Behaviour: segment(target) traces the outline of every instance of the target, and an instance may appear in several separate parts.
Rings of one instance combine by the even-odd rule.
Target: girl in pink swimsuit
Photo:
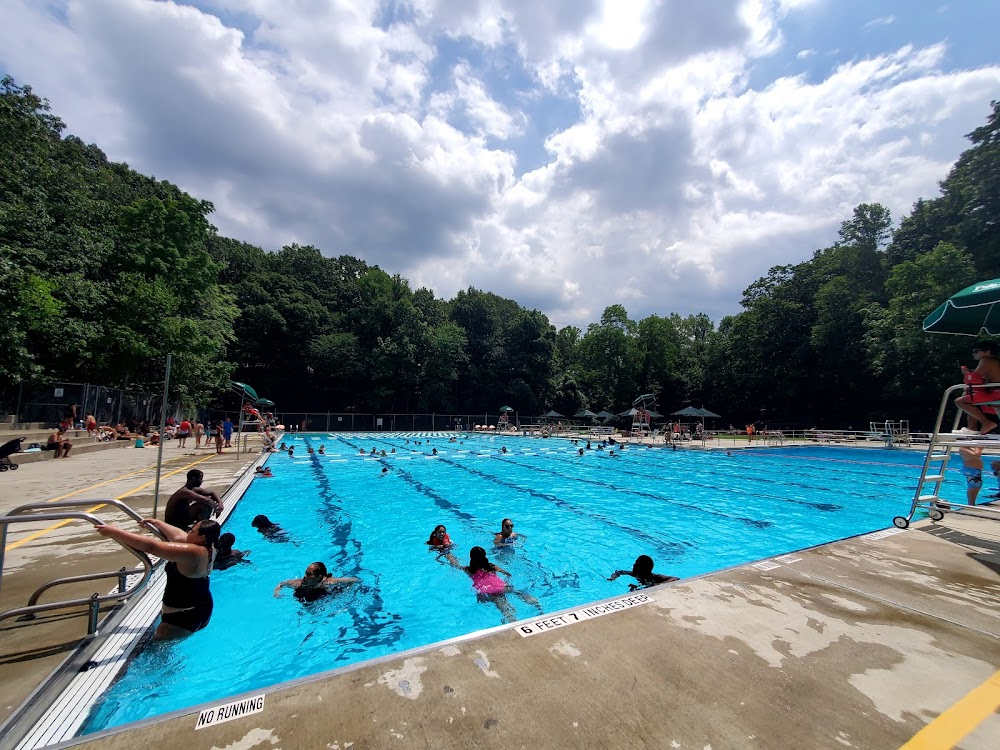
[[[492,563],[488,560],[484,547],[473,547],[470,551],[469,566],[462,566],[453,555],[449,555],[449,562],[455,567],[460,568],[471,577],[474,589],[480,601],[489,601],[496,605],[503,616],[503,622],[514,622],[517,616],[504,594],[513,593],[527,603],[540,609],[537,599],[526,593],[514,590],[510,584],[500,578],[499,574],[510,576],[508,571]]]

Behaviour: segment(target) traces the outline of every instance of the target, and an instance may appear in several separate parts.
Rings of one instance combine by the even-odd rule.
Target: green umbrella
[[[515,411],[511,407],[507,406],[504,406],[499,409],[499,412],[503,413],[507,413]]]
[[[257,400],[258,396],[255,390],[247,384],[236,381],[231,381],[231,385],[236,389],[243,392],[247,396],[253,400]]]
[[[1000,336],[1000,278],[977,283],[954,294],[923,321],[923,331],[930,333],[941,333],[974,336],[978,336],[983,332],[991,336]]]
[[[275,406],[275,402],[274,402],[269,399],[265,398],[258,398],[255,403],[259,406],[264,406],[271,407]]]
[[[584,409],[575,414],[574,413],[574,418],[587,418],[599,416],[588,409]]]
[[[690,406],[672,413],[672,415],[685,416],[690,416],[699,417],[704,416],[701,410]]]
[[[647,403],[652,404],[655,402],[655,394],[644,394],[637,397],[632,403],[632,407],[637,407],[642,406],[644,409]]]

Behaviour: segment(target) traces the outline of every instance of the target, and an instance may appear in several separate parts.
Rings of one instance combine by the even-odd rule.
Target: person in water
[[[153,636],[157,641],[184,637],[204,628],[209,622],[214,608],[209,586],[209,576],[212,570],[214,546],[220,535],[221,528],[215,520],[203,520],[196,523],[190,531],[185,531],[160,520],[146,519],[140,524],[158,531],[164,536],[163,540],[129,532],[108,523],[95,527],[98,533],[139,551],[157,556],[168,561],[165,567],[166,583],[162,601],[161,620]]]
[[[510,546],[515,544],[520,537],[517,533],[513,531],[514,527],[513,521],[508,518],[504,518],[501,525],[502,531],[495,534],[494,543],[495,546]]]
[[[233,548],[236,538],[234,534],[228,532],[221,534],[215,545],[216,549],[216,553],[213,566],[214,570],[224,570],[241,562],[251,562],[244,558],[249,554],[249,550],[245,551],[238,550]]]
[[[257,530],[266,538],[273,541],[287,541],[287,532],[277,524],[273,522],[265,515],[260,514],[254,517],[251,524],[253,528]]]
[[[471,548],[469,566],[464,566],[452,555],[448,555],[449,562],[469,575],[479,600],[495,604],[503,616],[505,622],[513,622],[517,617],[505,595],[509,593],[514,594],[530,605],[541,609],[537,599],[527,593],[515,590],[509,583],[500,578],[498,573],[510,577],[510,572],[488,561],[485,549],[479,546]]]
[[[635,561],[632,570],[616,570],[607,580],[612,581],[623,575],[631,576],[637,580],[640,585],[630,584],[632,589],[643,587],[679,580],[679,578],[656,573],[653,571],[654,563],[651,557],[644,555],[640,555]]]
[[[360,579],[353,577],[335,577],[329,574],[324,562],[314,562],[307,567],[302,578],[288,579],[278,584],[274,590],[274,596],[279,597],[282,588],[293,588],[293,597],[304,603],[313,602],[348,585],[358,582]]]
[[[270,468],[271,467],[262,467],[258,466],[255,470],[255,475],[261,477],[270,478],[274,476]]]
[[[442,551],[451,548],[453,544],[448,534],[444,525],[438,525],[433,530],[426,544],[432,548]]]

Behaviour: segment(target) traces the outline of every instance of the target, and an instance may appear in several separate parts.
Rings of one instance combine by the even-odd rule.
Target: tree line
[[[960,287],[1000,275],[1000,102],[993,102],[986,124],[969,133],[970,145],[940,184],[941,196],[917,202],[895,231],[889,211],[877,202],[862,204],[846,217],[834,242],[802,263],[774,267],[743,291],[742,312],[715,323],[707,316],[666,313],[631,321],[623,305],[612,305],[588,328],[554,327],[544,314],[487,291],[470,288],[447,300],[351,255],[328,256],[313,246],[289,245],[276,252],[221,236],[209,222],[214,207],[166,181],[144,176],[73,136],[34,91],[6,76],[0,83],[0,313],[5,321],[5,346],[0,348],[0,386],[8,389],[23,381],[72,381],[157,390],[166,353],[173,353],[172,395],[192,406],[210,404],[226,392],[230,379],[244,381],[288,411],[485,413],[507,404],[526,416],[552,408],[568,416],[583,408],[622,410],[640,393],[656,393],[663,411],[702,403],[732,422],[863,427],[869,419],[908,418],[916,424],[930,422],[942,388],[959,380],[958,365],[969,360],[969,339],[922,334],[922,318]]]

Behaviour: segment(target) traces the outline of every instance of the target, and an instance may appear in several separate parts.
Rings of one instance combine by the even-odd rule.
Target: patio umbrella
[[[635,408],[631,408],[618,414],[617,416],[624,417],[629,416],[633,416],[637,414],[639,410]]]
[[[256,405],[261,406],[271,407],[275,406],[275,402],[269,399],[265,398],[260,398],[255,401]]]
[[[589,418],[599,416],[588,409],[584,409],[574,415],[574,418]]]
[[[703,418],[721,418],[720,415],[714,413],[702,407],[703,408],[696,410],[700,412],[699,416]]]
[[[702,411],[694,407],[689,406],[677,411],[672,413],[672,415],[683,416],[703,417]]]
[[[504,407],[500,407],[499,412],[502,413],[507,413],[512,412],[515,410],[514,409],[508,406],[502,406]]]
[[[648,415],[652,418],[661,418],[663,415],[653,410],[646,410]]]
[[[616,415],[605,410],[596,414],[595,417],[600,418],[606,420],[615,417]]]
[[[641,406],[644,408],[647,402],[651,404],[655,401],[655,394],[645,394],[639,396],[633,401],[632,406],[637,407]]]
[[[982,332],[992,336],[1000,335],[1000,278],[977,283],[956,293],[949,298],[925,319],[922,327],[925,332],[977,336]]]
[[[564,418],[564,415],[560,414],[561,413],[551,410],[542,416],[548,418]]]
[[[231,381],[231,385],[235,390],[240,391],[246,396],[255,401],[259,398],[258,395],[254,389],[248,385],[244,383],[236,381]]]

